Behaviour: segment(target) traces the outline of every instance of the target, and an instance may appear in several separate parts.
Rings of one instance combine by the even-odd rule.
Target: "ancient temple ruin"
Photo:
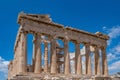
[[[51,18],[47,15],[29,14],[28,14],[21,12],[18,17],[18,22],[20,26],[19,29],[16,39],[14,47],[14,60],[10,62],[9,67],[9,69],[8,80],[17,80],[17,77],[22,78],[21,80],[34,80],[31,78],[39,79],[37,80],[44,79],[47,75],[48,79],[49,77],[54,78],[58,78],[58,80],[64,80],[59,77],[63,78],[67,77],[80,79],[84,76],[85,77],[93,78],[98,77],[108,77],[108,67],[106,53],[107,41],[109,38],[108,36],[99,32],[97,32],[94,34],[84,31],[76,29],[69,27],[64,27],[63,25],[52,22]],[[32,65],[28,65],[27,62],[27,36],[28,34],[32,34],[34,35],[33,44],[33,52]],[[73,59],[75,63],[74,69],[75,67],[75,73],[71,75],[70,57],[68,49],[69,45],[68,44],[69,41],[73,41],[71,42],[75,43],[75,56]],[[84,74],[82,69],[83,68],[82,61],[82,57],[80,49],[80,44],[83,44],[85,48],[85,69]],[[43,43],[45,44],[44,59],[44,66],[42,65],[41,58],[41,48],[40,44]],[[59,39],[63,41],[64,45],[64,47],[59,47],[61,46],[57,43],[57,39]],[[91,50],[94,54],[94,62],[91,60],[91,55],[90,57]],[[48,55],[48,44],[50,44],[50,55]],[[93,62],[94,64],[94,70],[92,70],[91,62],[92,63]],[[101,52],[101,57],[100,55]],[[92,51],[91,49],[92,47]]]

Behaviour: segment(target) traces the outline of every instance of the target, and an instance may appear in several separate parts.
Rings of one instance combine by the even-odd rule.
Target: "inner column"
[[[66,37],[64,40],[64,74],[70,74],[70,58],[68,50],[68,41],[69,41]]]
[[[48,72],[48,43],[49,42],[45,41],[44,42],[45,48],[44,46],[45,50],[44,48],[45,51],[44,52],[44,72]]]
[[[56,47],[56,36],[52,36],[51,41],[51,58],[50,65],[51,63],[50,67],[51,65],[51,69],[50,69],[52,74],[53,72],[54,74],[57,73],[57,60]]]
[[[42,68],[41,65],[41,48],[40,43],[41,45],[41,36],[37,34],[35,34],[34,37],[34,73],[41,73]]]
[[[81,60],[82,62],[81,56],[80,47],[80,43],[76,42],[76,46],[75,59],[75,70],[76,74],[80,74],[81,76],[82,72],[82,64]]]
[[[86,70],[86,74],[91,75],[92,73],[92,67],[91,63],[90,50],[90,45],[89,44],[85,44],[85,51],[86,63],[86,67],[85,65],[86,69],[85,72]]]
[[[102,74],[104,75],[108,75],[108,67],[107,60],[106,51],[106,47],[102,47],[101,52],[102,50]]]
[[[94,71],[95,75],[100,75],[101,74],[100,67],[100,55],[98,46],[94,46],[94,51],[95,49],[94,54],[94,62],[95,60],[94,65]]]

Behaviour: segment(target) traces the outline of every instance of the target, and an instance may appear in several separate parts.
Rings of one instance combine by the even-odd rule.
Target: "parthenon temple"
[[[26,80],[28,76],[30,78],[28,80],[34,80],[33,77],[36,80],[39,80],[44,79],[50,76],[52,78],[58,78],[52,80],[64,80],[59,78],[60,77],[62,78],[67,77],[72,78],[67,80],[70,80],[74,78],[78,79],[82,79],[83,76],[92,78],[93,77],[108,77],[108,68],[106,52],[107,45],[107,41],[110,37],[106,35],[99,32],[96,32],[95,34],[84,31],[69,27],[69,26],[64,27],[63,25],[52,22],[52,20],[49,15],[37,14],[29,14],[22,12],[21,12],[18,17],[18,23],[20,26],[17,35],[14,47],[14,60],[10,62],[8,70],[9,70],[8,76],[8,80],[18,80],[17,77],[22,78],[24,79],[18,79],[21,80]],[[27,45],[28,37],[27,39],[28,34],[32,34],[33,36],[33,45],[32,60],[31,58],[32,64],[28,65],[27,59],[28,55],[27,49]],[[71,40],[75,45],[75,56],[71,59],[70,57],[69,46],[68,44]],[[57,40],[61,40],[65,46],[61,47],[60,45],[57,41]],[[41,53],[43,53],[41,49],[42,48],[41,43],[44,43],[44,55]],[[80,47],[81,43],[84,47],[84,51],[82,52]],[[71,66],[71,60],[75,61],[74,62],[74,66]],[[84,65],[83,64],[82,57],[85,56]],[[94,61],[91,57],[91,53],[93,53]],[[44,65],[43,66],[42,60],[42,56],[44,61]],[[74,69],[74,73],[72,70],[70,69]],[[92,65],[93,62],[94,68]]]

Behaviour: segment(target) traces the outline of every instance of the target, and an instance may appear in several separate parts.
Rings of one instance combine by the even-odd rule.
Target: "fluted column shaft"
[[[99,49],[96,45],[95,47],[94,58],[94,71],[95,75],[100,75],[101,74],[100,65],[100,58]]]
[[[17,67],[16,65],[17,68],[15,70],[17,69],[17,74],[19,74],[20,65],[19,64],[19,58],[21,57],[19,57],[21,54],[21,39],[18,43],[18,46],[17,46],[15,54],[17,53],[18,57],[17,58],[18,63],[17,61]],[[13,61],[13,63],[14,63],[14,62]],[[14,67],[15,67],[15,66],[14,65]]]
[[[27,72],[27,55],[26,57],[27,53],[27,39],[26,41],[27,37],[26,31],[25,33],[22,29],[20,33],[21,34],[20,37],[20,47],[19,60],[19,73],[23,73]]]
[[[35,48],[34,52],[35,50],[34,54],[35,60],[34,73],[41,73],[41,67],[42,69],[41,64],[41,48],[40,43],[41,45],[41,39],[40,41],[41,37],[41,36],[37,34],[35,34],[34,37],[35,37],[34,44],[35,47],[34,50]]]
[[[47,42],[43,43],[45,44],[45,48],[44,55],[44,72],[48,72],[48,43]]]
[[[104,47],[101,49],[102,53],[102,74],[104,75],[108,75],[108,67],[107,60],[106,51],[106,47]]]
[[[86,68],[85,72],[86,70],[86,74],[91,75],[92,73],[92,67],[91,63],[90,50],[90,45],[89,44],[85,44],[85,52],[86,62],[85,66]]]
[[[76,65],[75,70],[76,74],[80,74],[81,76],[82,72],[82,64],[81,60],[82,62],[81,58],[80,45],[79,43],[76,43],[76,47],[75,60],[75,67]]]
[[[56,37],[53,37],[51,40],[51,70],[50,68],[51,73],[55,73],[53,74],[57,73],[57,61],[56,48]]]
[[[68,50],[68,40],[65,39],[64,42],[64,74],[69,74],[70,72],[70,58]]]

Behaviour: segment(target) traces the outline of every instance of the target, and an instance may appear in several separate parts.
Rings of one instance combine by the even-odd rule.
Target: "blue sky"
[[[107,52],[109,68],[110,74],[117,73],[115,72],[120,71],[120,66],[119,68],[120,62],[120,4],[120,0],[0,0],[0,30],[1,28],[0,35],[0,78],[2,77],[3,79],[4,80],[4,76],[6,76],[7,71],[6,67],[9,61],[13,59],[14,49],[13,51],[14,45],[14,41],[15,43],[16,36],[19,26],[17,23],[17,19],[18,15],[19,12],[23,11],[27,13],[44,14],[50,14],[53,21],[64,25],[67,26],[69,26],[83,30],[93,33],[99,31],[109,35],[111,38],[108,42],[109,46],[108,44]],[[32,46],[30,46],[30,50],[28,50],[28,53],[31,53],[32,49]],[[30,40],[32,40],[30,36]],[[31,45],[31,41],[30,44]]]

